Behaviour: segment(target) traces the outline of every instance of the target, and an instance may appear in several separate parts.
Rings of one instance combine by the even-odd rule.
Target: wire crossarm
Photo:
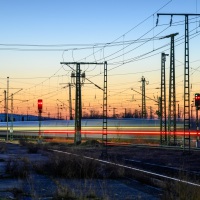
[[[76,65],[76,72],[77,73],[73,72],[73,79],[75,79],[75,86],[76,90],[75,99],[75,131],[74,140],[74,144],[79,145],[77,144],[81,144],[81,129],[82,109],[82,100],[81,87],[82,81],[81,83],[81,78],[85,80],[86,79],[85,74],[85,72],[81,74],[81,70],[80,66],[83,65],[87,64],[88,65],[94,64],[95,65],[101,65],[105,63],[87,62],[60,62],[60,64],[64,64],[68,66],[74,71],[74,69],[69,65]],[[101,89],[100,87],[95,84],[94,85],[100,89]],[[71,118],[71,112],[70,114],[70,120]],[[70,93],[72,92],[69,89]],[[70,85],[69,86],[70,88]],[[106,114],[107,116],[107,113]],[[106,143],[107,145],[107,142]]]

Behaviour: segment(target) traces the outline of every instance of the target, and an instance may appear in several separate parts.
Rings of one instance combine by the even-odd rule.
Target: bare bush
[[[38,163],[34,165],[34,169],[39,173],[50,175],[54,177],[70,178],[82,178],[86,179],[101,178],[119,178],[123,176],[124,174],[124,169],[116,166],[111,165],[103,164],[93,159],[87,159],[83,157],[79,156],[69,155],[63,155],[55,153],[50,156],[49,160],[45,163]]]
[[[71,189],[70,190],[67,186],[61,185],[61,184],[57,182],[57,189],[53,197],[53,200],[61,200],[59,199],[66,200],[75,200],[78,198],[76,198],[74,193],[73,193]]]
[[[8,150],[7,149],[6,143],[0,143],[0,153],[4,153]]]
[[[167,200],[182,199],[186,199],[195,200],[199,199],[200,195],[200,192],[199,187],[187,184],[188,183],[184,183],[180,181],[178,182],[169,182],[166,184],[166,188],[162,198],[162,200]],[[183,178],[182,176],[181,179]],[[185,178],[187,179],[186,176]]]
[[[29,161],[28,159],[23,157],[24,158],[17,158],[9,159],[6,166],[6,173],[7,173],[14,177],[15,178],[25,178],[29,175],[30,169],[29,165]]]

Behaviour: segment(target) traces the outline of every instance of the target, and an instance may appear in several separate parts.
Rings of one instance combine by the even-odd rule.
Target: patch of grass
[[[20,139],[19,142],[20,145],[23,146],[27,147],[28,151],[28,153],[33,154],[37,153],[40,148],[41,148],[41,144],[38,144],[30,142],[25,139]]]
[[[6,143],[0,143],[0,153],[4,153],[8,150],[7,149]]]
[[[81,193],[80,195],[81,191],[80,192],[79,194],[75,194],[75,192],[65,185],[63,185],[58,182],[56,182],[57,188],[57,189],[53,197],[53,200],[103,200],[107,198],[98,198],[96,194],[94,193],[96,192],[89,191],[88,194],[82,195]]]
[[[164,194],[162,198],[162,200],[166,200],[183,199],[183,200],[186,199],[195,200],[200,199],[200,192],[199,187],[192,185],[179,181],[175,181],[177,182],[167,182],[166,184],[166,188]],[[179,175],[178,174],[179,178],[177,179],[184,180],[190,182],[190,178],[188,176],[184,171],[180,170]],[[192,182],[196,182],[194,181],[197,180],[194,176],[192,179]],[[184,170],[184,165],[183,168]]]
[[[12,177],[17,178],[26,178],[29,174],[30,170],[29,161],[27,158],[16,158],[12,159],[9,159],[6,166],[6,173],[10,174]]]
[[[79,156],[71,155],[65,155],[57,153],[52,153],[54,154],[51,154],[47,162],[43,163],[37,163],[33,165],[33,166],[37,173],[39,173],[49,175],[53,177],[57,177],[73,179],[76,178],[80,179],[80,178],[84,179],[105,178],[110,178],[114,179],[123,177],[124,173],[124,169],[114,165],[111,165],[103,164],[99,162],[92,159],[87,159],[83,157]]]
[[[94,160],[88,160],[81,158],[83,157],[78,157],[70,155],[65,155],[65,156],[55,153],[53,154],[52,154],[47,162],[42,164],[38,163],[34,165],[34,169],[38,172],[43,174],[44,173],[50,175],[54,177],[73,178],[96,178],[98,177],[98,173],[99,167],[98,163],[93,161]]]
[[[173,183],[169,182],[171,183],[167,183],[167,186],[165,190],[164,194],[162,198],[162,200],[166,200],[183,199],[195,200],[199,199],[200,195],[200,192],[199,187],[192,186],[184,183],[179,182],[177,183]]]
[[[21,198],[23,194],[24,193],[22,189],[18,188],[13,188],[9,191],[12,193],[13,193],[14,198],[17,199],[21,199]]]
[[[72,191],[72,190],[65,186],[60,184],[57,182],[57,189],[53,197],[53,200],[77,200],[76,196],[75,195]]]
[[[26,145],[28,149],[28,153],[33,154],[38,153],[38,151],[40,147],[38,144],[29,143]]]
[[[103,145],[97,140],[88,140],[86,141],[82,143],[81,142],[81,146],[87,146],[98,147]]]
[[[20,138],[19,140],[19,144],[22,146],[26,146],[28,142],[29,141],[25,138]]]

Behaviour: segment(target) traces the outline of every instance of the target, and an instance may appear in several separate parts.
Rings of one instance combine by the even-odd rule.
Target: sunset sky
[[[143,75],[148,82],[146,86],[146,96],[156,100],[160,94],[160,84],[161,52],[169,53],[170,39],[159,40],[162,37],[174,33],[180,33],[175,38],[176,92],[180,110],[183,110],[184,72],[184,33],[185,25],[184,16],[173,16],[170,27],[170,16],[160,16],[156,27],[157,13],[200,13],[200,0],[130,0],[53,0],[0,0],[1,11],[0,16],[1,29],[0,46],[0,84],[1,112],[4,112],[4,91],[7,87],[7,77],[9,77],[9,94],[14,93],[14,113],[21,114],[32,114],[37,115],[37,99],[43,99],[44,105],[43,115],[57,117],[58,108],[62,108],[62,117],[69,117],[68,101],[69,97],[67,83],[71,82],[70,74],[75,66],[60,65],[60,62],[108,62],[108,94],[109,116],[115,107],[117,115],[123,112],[125,108],[141,110],[141,95],[134,91],[141,92],[141,79]],[[190,16],[189,20],[190,42],[190,67],[191,101],[195,93],[200,93],[200,53],[200,17]],[[82,90],[82,99],[83,111],[89,113],[91,109],[102,110],[102,91],[86,80]],[[103,88],[103,65],[82,65],[81,70],[86,73],[86,77],[99,86]],[[157,108],[156,101],[146,100],[147,110],[152,106],[154,113]],[[169,57],[167,57],[166,66],[167,93],[168,95],[169,71]],[[72,99],[75,99],[75,88],[72,87]]]

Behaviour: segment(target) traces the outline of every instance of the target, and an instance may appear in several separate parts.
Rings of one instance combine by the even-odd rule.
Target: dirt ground
[[[105,199],[106,200],[113,199],[117,200],[132,199],[160,199],[161,191],[143,184],[137,181],[133,180],[128,181],[123,179],[74,179],[54,177],[45,173],[37,173],[32,166],[37,163],[48,162],[50,153],[52,152],[47,149],[62,149],[65,151],[69,151],[98,157],[101,152],[101,148],[96,146],[83,146],[75,147],[64,144],[55,144],[47,145],[45,144],[35,145],[40,148],[34,153],[35,149],[31,147],[31,152],[29,152],[30,146],[23,145],[12,143],[0,143],[0,199],[15,199],[26,200],[39,199],[43,200],[50,199],[61,199],[62,195],[76,194],[70,199],[88,199],[87,196],[91,196],[89,199],[101,200]],[[19,169],[13,173],[16,168]],[[27,170],[28,174],[24,174]],[[83,194],[86,198],[82,198]]]
[[[130,145],[128,146],[108,146],[107,149],[108,159],[117,160],[123,161],[129,159],[146,163],[151,163],[157,165],[161,165],[181,169],[198,172],[200,164],[200,149],[191,148],[190,153],[186,151],[179,147],[167,147],[143,145]],[[105,149],[101,147],[97,144],[96,145],[80,146],[76,146],[72,148],[67,145],[62,144],[58,145],[49,146],[49,148],[62,150],[93,157],[96,158],[100,158],[102,153]]]

